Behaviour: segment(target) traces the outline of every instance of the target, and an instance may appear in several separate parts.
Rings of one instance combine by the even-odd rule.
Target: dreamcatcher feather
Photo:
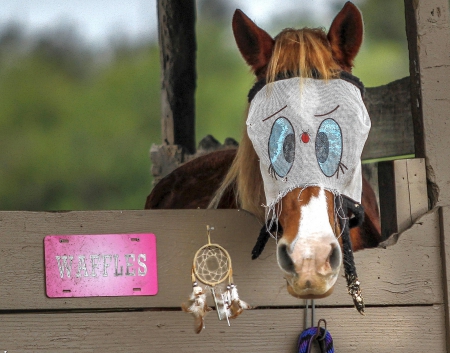
[[[190,313],[195,317],[195,329],[196,333],[200,333],[204,327],[204,316],[213,309],[207,306],[206,297],[206,289],[199,286],[198,281],[204,284],[209,288],[214,300],[219,320],[226,318],[229,326],[230,324],[229,320],[237,317],[246,309],[252,309],[249,305],[239,298],[237,287],[233,282],[231,258],[226,250],[218,244],[212,244],[210,240],[210,231],[215,229],[207,226],[208,243],[200,248],[196,253],[194,257],[191,275],[193,286],[193,291],[187,302],[182,304],[183,311]],[[228,284],[225,290],[215,290],[228,279]]]

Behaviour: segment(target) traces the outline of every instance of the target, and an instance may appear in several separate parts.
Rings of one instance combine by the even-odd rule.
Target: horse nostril
[[[295,267],[293,262],[291,258],[288,253],[288,249],[287,245],[283,244],[278,247],[278,262],[280,267],[287,272],[292,273],[296,272],[295,271]]]
[[[328,261],[330,265],[333,270],[339,267],[341,263],[341,257],[340,248],[337,246],[333,244],[331,244],[332,249],[328,257]]]

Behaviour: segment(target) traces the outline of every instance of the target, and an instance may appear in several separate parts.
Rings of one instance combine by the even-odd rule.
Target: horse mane
[[[313,29],[309,28],[297,29],[287,28],[275,37],[275,43],[272,56],[268,65],[266,79],[269,85],[277,79],[295,76],[306,78],[318,77],[325,80],[336,78],[342,69],[333,58],[332,50],[324,30],[319,28]],[[216,208],[226,190],[234,188],[237,206],[254,214],[261,222],[265,223],[265,210],[262,206],[266,203],[263,182],[260,170],[258,157],[249,138],[245,127],[237,153],[232,165],[209,205],[208,208]]]

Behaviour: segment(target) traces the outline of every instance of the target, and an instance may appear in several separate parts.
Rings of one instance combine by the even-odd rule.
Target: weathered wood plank
[[[407,159],[406,161],[408,173],[408,181],[410,204],[410,209],[411,221],[413,222],[419,217],[428,211],[427,185],[426,184],[426,166],[425,159],[419,158],[413,159]]]
[[[195,26],[195,0],[158,0],[158,14],[161,72],[162,132],[163,143],[170,145],[181,145],[188,153],[195,154],[195,99],[196,77],[195,61],[196,51]]]
[[[403,155],[414,154],[414,143],[413,124],[410,103],[410,78],[406,77],[383,86],[367,88],[364,100],[371,119],[372,125],[371,130],[362,155],[362,159],[369,159]]]
[[[429,185],[428,192],[432,207],[436,205],[450,205],[450,163],[448,163],[448,151],[450,147],[450,124],[446,123],[450,107],[450,93],[448,79],[450,75],[450,56],[449,5],[447,0],[405,0],[406,25],[410,56],[410,73],[412,78],[411,93],[415,125],[416,157],[426,157]]]
[[[450,206],[440,208],[440,215],[441,237],[441,253],[443,265],[443,288],[445,304],[444,303],[445,310],[446,332],[447,348],[447,352],[450,351],[450,300],[449,296],[450,282]]]
[[[206,316],[206,328],[199,336],[193,332],[193,318],[184,312],[140,312],[57,314],[36,314],[0,315],[0,349],[10,352],[44,352],[49,353],[84,352],[171,352],[292,352],[296,351],[297,337],[302,330],[303,309],[298,309],[256,310],[244,312],[240,317],[232,321],[229,328],[225,321],[220,322],[215,315]],[[444,309],[442,305],[414,307],[368,308],[366,317],[359,315],[354,309],[318,308],[316,316],[327,320],[329,329],[333,336],[335,351],[348,353],[435,352],[445,352],[445,344]]]
[[[294,298],[287,294],[283,276],[276,263],[275,242],[271,239],[260,259],[252,261],[250,255],[261,226],[254,217],[244,211],[232,210],[149,210],[145,211],[108,211],[49,213],[25,212],[0,212],[0,266],[2,273],[0,284],[0,310],[57,309],[179,307],[191,290],[190,275],[191,261],[197,249],[206,243],[206,224],[216,227],[211,238],[226,248],[233,259],[234,278],[243,299],[256,306],[303,305],[303,301]],[[159,294],[152,297],[107,297],[50,299],[45,296],[45,285],[43,247],[44,236],[50,234],[102,234],[152,232],[157,236],[159,284]],[[397,245],[383,249],[365,250],[354,255],[367,304],[431,304],[443,302],[438,218],[437,211],[425,215],[409,230],[401,235]],[[333,294],[328,298],[318,301],[318,305],[353,305],[346,291],[344,280],[340,278]]]
[[[425,158],[425,149],[423,135],[423,119],[421,85],[419,59],[418,30],[416,16],[416,6],[414,0],[404,0],[405,8],[406,32],[408,44],[410,80],[410,104],[412,116],[414,133],[414,146],[416,157],[421,158]]]

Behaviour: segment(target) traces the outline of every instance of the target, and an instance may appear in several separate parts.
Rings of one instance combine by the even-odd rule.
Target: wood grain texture
[[[151,172],[153,178],[152,185],[154,186],[164,177],[180,166],[181,164],[185,162],[185,158],[189,155],[187,153],[183,152],[183,148],[179,145],[160,145],[152,144],[150,151],[150,158],[152,163]]]
[[[5,315],[0,318],[0,349],[15,353],[30,352],[62,353],[67,352],[126,352],[130,353],[153,352],[167,353],[180,352],[292,352],[296,351],[297,337],[303,329],[302,325],[303,309],[267,310],[245,311],[239,318],[231,321],[231,327],[210,313],[206,318],[204,331],[199,335],[194,334],[192,316],[183,312],[143,312],[97,313],[21,315]],[[318,318],[325,318],[333,338],[336,352],[354,353],[429,352],[445,352],[445,344],[444,309],[442,305],[421,307],[368,308],[365,318],[352,309],[348,308],[319,308],[316,313]]]
[[[411,221],[414,222],[417,218],[421,216],[428,211],[427,185],[426,174],[426,164],[425,159],[421,158],[416,158],[412,159],[406,159],[408,175],[408,184],[410,203],[410,211]]]
[[[371,130],[362,155],[362,159],[368,159],[401,155],[414,154],[414,143],[413,124],[410,103],[410,78],[406,77],[402,79],[394,81],[386,85],[366,89],[366,94],[364,100],[371,119],[372,125]]]
[[[206,243],[206,225],[215,226],[211,239],[229,250],[233,263],[234,278],[243,299],[256,306],[269,306],[304,305],[302,301],[288,295],[282,273],[276,262],[274,241],[270,240],[260,259],[252,261],[250,255],[261,226],[253,216],[244,211],[234,210],[148,210],[144,211],[106,211],[51,213],[25,212],[0,212],[0,267],[2,271],[0,286],[0,310],[123,308],[179,307],[191,291],[190,270],[193,256],[198,248]],[[45,296],[45,282],[43,252],[43,238],[49,234],[91,234],[130,233],[151,232],[156,234],[158,259],[159,294],[151,297],[105,297],[50,299]],[[385,249],[364,250],[355,254],[355,260],[367,304],[393,305],[400,304],[434,304],[443,302],[438,213],[434,211],[424,216],[410,229],[402,234],[396,245]],[[317,305],[353,305],[346,290],[344,280],[340,278],[333,294],[328,298],[318,301]]]
[[[195,0],[158,0],[157,8],[158,12],[161,71],[162,139],[163,143],[171,145],[180,145],[191,154],[195,153],[195,99],[196,77],[195,61],[196,51],[195,26]]]
[[[450,124],[446,121],[450,110],[450,92],[448,79],[450,75],[450,55],[449,5],[448,0],[405,0],[407,32],[410,52],[410,73],[413,78],[412,83],[412,103],[415,123],[416,157],[426,157],[427,167],[427,177],[429,181],[428,193],[432,205],[450,205],[450,165],[448,161],[448,152],[450,148]]]
[[[440,215],[441,237],[441,253],[443,265],[443,278],[444,276],[443,284],[444,298],[445,302],[444,306],[445,310],[446,332],[447,348],[447,352],[450,351],[450,300],[449,296],[450,282],[450,206],[440,208]]]
[[[419,59],[418,31],[416,13],[417,1],[413,0],[404,0],[405,8],[405,19],[407,40],[408,44],[409,60],[410,82],[410,104],[412,116],[414,132],[414,142],[415,156],[421,158],[425,158],[425,150],[423,134],[423,119],[422,102],[421,83]]]

